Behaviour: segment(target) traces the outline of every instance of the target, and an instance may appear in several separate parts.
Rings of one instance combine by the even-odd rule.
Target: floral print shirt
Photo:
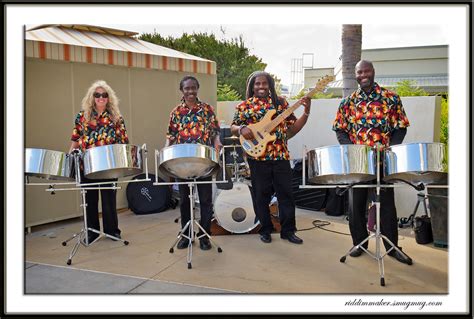
[[[197,143],[209,146],[213,146],[214,139],[220,132],[220,127],[214,111],[213,107],[203,102],[198,101],[196,106],[191,108],[187,106],[183,99],[181,104],[180,104],[173,109],[170,115],[170,120],[167,135],[169,141],[169,145],[188,143]]]
[[[332,127],[333,131],[342,130],[348,133],[349,137],[353,144],[362,144],[372,146],[379,142],[385,146],[389,146],[392,132],[397,129],[401,128],[405,128],[409,126],[409,122],[404,110],[400,97],[396,93],[381,87],[376,83],[374,83],[371,93],[367,94],[360,88],[341,101]]]
[[[255,124],[261,120],[269,110],[276,109],[270,97],[264,98],[251,97],[237,105],[232,124],[237,126]],[[269,160],[289,160],[290,158],[287,143],[287,133],[288,127],[293,125],[297,119],[293,113],[277,126],[274,133],[276,137],[275,141],[268,143],[264,155],[253,159],[262,161]],[[281,103],[276,110],[277,112],[275,116],[277,116],[288,108],[288,102],[283,98],[279,98]]]
[[[99,116],[97,112],[94,109],[91,114],[91,121],[87,122],[84,115],[84,111],[79,112],[76,117],[71,140],[79,143],[80,150],[83,151],[92,147],[113,144],[128,144],[128,137],[124,121],[122,117],[115,124],[112,120],[108,111],[106,110]]]

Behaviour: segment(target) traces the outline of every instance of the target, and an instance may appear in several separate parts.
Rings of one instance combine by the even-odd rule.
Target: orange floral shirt
[[[99,116],[97,112],[94,110],[91,115],[91,121],[87,122],[84,115],[84,111],[79,112],[76,117],[71,140],[79,143],[79,146],[82,151],[92,147],[113,144],[128,144],[129,141],[124,121],[122,117],[115,123],[111,120],[109,112],[106,110]]]
[[[248,125],[257,123],[264,117],[269,110],[276,109],[271,98],[262,98],[252,97],[237,105],[233,120],[232,125]],[[253,158],[256,160],[289,160],[290,158],[287,143],[287,128],[295,123],[296,119],[295,115],[293,113],[278,125],[273,133],[275,134],[276,138],[274,142],[268,143],[264,155],[258,158]],[[284,98],[280,98],[280,104],[276,110],[277,112],[275,116],[277,116],[288,108],[288,103]]]
[[[409,126],[409,122],[404,110],[400,97],[396,93],[381,87],[375,82],[371,92],[367,94],[360,88],[341,101],[333,125],[333,131],[342,130],[348,133],[353,144],[362,144],[372,146],[379,142],[385,146],[389,146],[392,132],[397,129],[401,128],[405,128]]]
[[[167,135],[169,141],[169,145],[187,143],[197,143],[209,146],[213,146],[214,137],[220,133],[220,127],[216,117],[213,107],[203,102],[199,101],[195,107],[189,108],[184,101],[173,109],[170,115],[170,120]]]

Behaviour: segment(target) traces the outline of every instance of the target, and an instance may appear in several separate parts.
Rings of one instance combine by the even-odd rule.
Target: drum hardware
[[[146,179],[142,180],[120,181],[110,182],[85,183],[81,183],[80,164],[84,154],[78,150],[74,150],[70,155],[74,168],[75,182],[32,183],[29,183],[28,176],[36,176],[54,180],[65,179],[57,176],[51,175],[49,168],[51,164],[46,165],[42,163],[35,167],[49,167],[44,171],[33,172],[28,169],[32,166],[28,163],[25,170],[26,181],[26,185],[33,186],[48,186],[47,191],[54,195],[56,191],[75,191],[80,190],[81,194],[81,204],[83,215],[83,227],[79,232],[74,234],[69,238],[61,243],[65,247],[70,240],[77,239],[75,244],[69,254],[66,264],[71,265],[73,258],[81,245],[87,247],[96,242],[102,237],[107,237],[116,241],[120,241],[125,245],[129,245],[128,241],[122,239],[105,233],[87,226],[87,216],[86,209],[87,205],[85,196],[88,190],[112,189],[115,190],[122,188],[117,183],[125,183],[149,181],[148,174],[146,144],[143,144],[142,149],[144,150],[145,158]],[[93,232],[99,235],[93,242],[89,242],[88,231]],[[56,185],[75,185],[75,187],[57,188]],[[44,161],[45,156],[39,156],[40,160]],[[49,151],[45,154],[52,154],[56,151]],[[128,173],[124,172],[125,175],[119,177],[126,177]],[[113,186],[100,186],[105,184]],[[68,177],[65,180],[72,179]],[[117,175],[117,172],[112,173]]]
[[[239,141],[239,137],[232,135],[232,136],[224,138],[224,140],[228,140],[235,144],[236,143]]]
[[[380,177],[381,172],[380,165],[376,165],[376,185],[363,185],[349,181],[349,184],[343,185],[306,185],[305,170],[305,156],[314,156],[315,153],[309,154],[305,145],[303,146],[303,161],[302,178],[303,184],[299,188],[340,188],[344,187],[357,188],[376,188],[376,197],[374,202],[376,209],[376,227],[375,232],[371,234],[361,242],[351,248],[344,256],[340,258],[340,262],[344,263],[348,255],[357,249],[360,249],[364,251],[378,262],[380,277],[380,285],[385,287],[385,279],[383,258],[393,250],[395,250],[402,255],[407,258],[409,257],[391,242],[387,237],[380,232],[380,188],[401,187],[405,185],[391,185],[381,184]],[[376,250],[374,255],[361,245],[367,242],[374,237],[376,241]],[[383,254],[381,252],[382,238],[392,247]],[[381,147],[377,145],[373,147],[376,155],[376,163],[380,162]],[[336,177],[335,181],[348,183],[347,176],[344,176],[340,178]],[[447,188],[447,185],[433,185],[434,188]],[[352,180],[351,176],[348,180]],[[316,170],[316,175],[318,174]]]
[[[428,200],[428,196],[427,194],[423,192],[419,192],[417,195],[417,202],[414,209],[413,213],[407,218],[401,218],[399,221],[399,228],[409,227],[413,227],[413,223],[421,201],[423,203],[425,215],[430,216],[428,206],[427,204]]]
[[[189,186],[190,219],[183,228],[179,231],[176,239],[169,250],[170,253],[174,253],[174,248],[182,237],[189,240],[187,252],[187,265],[188,269],[192,269],[192,243],[197,239],[207,237],[217,248],[218,253],[221,253],[223,250],[202,227],[194,218],[194,187],[198,184],[206,184],[227,183],[225,172],[225,162],[224,149],[221,149],[219,156],[217,156],[215,149],[201,144],[177,144],[163,148],[161,151],[155,150],[155,181],[152,185],[176,185],[185,184]],[[214,175],[219,167],[218,157],[222,157],[222,181],[215,181],[215,175],[211,181],[198,181],[197,179]],[[190,180],[182,182],[159,182],[159,172],[161,172],[169,177]],[[195,226],[204,233],[199,236],[195,233]]]
[[[232,181],[235,182],[239,182],[243,180],[245,174],[241,174],[246,172],[247,163],[239,163],[237,160],[239,156],[238,152],[237,151],[237,147],[241,147],[240,145],[234,144],[232,145],[224,145],[223,147],[224,151],[226,148],[230,148],[233,150],[230,153],[233,159],[232,163],[228,164],[227,166],[231,167],[233,171]],[[232,136],[232,140],[238,140],[238,137]],[[231,137],[227,138],[225,139],[231,139]]]

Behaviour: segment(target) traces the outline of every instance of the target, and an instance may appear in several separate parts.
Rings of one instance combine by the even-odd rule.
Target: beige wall
[[[370,49],[362,50],[362,58],[374,62],[392,60],[400,60],[423,59],[438,59],[438,58],[448,60],[448,45],[441,45],[439,46],[412,47],[396,48],[374,49]]]
[[[430,76],[428,75],[444,74],[448,73],[448,59],[421,59],[419,60],[413,60],[391,61],[378,61],[373,63],[375,68],[376,76],[389,76],[406,75],[410,76],[423,75]]]
[[[115,90],[120,102],[119,107],[124,117],[131,144],[141,145],[147,143],[149,172],[154,174],[154,150],[164,146],[170,111],[178,104],[180,99],[179,82],[187,73],[79,63],[72,63],[27,58],[25,64],[25,148],[33,147],[68,152],[75,116],[81,107],[81,100],[92,82],[98,79],[103,79]],[[76,191],[65,191],[50,195],[45,190],[44,186],[25,186],[25,223],[27,227],[81,215],[80,205],[80,193]],[[199,98],[215,106],[217,98],[216,92],[217,82],[216,75],[193,74],[200,82]],[[126,184],[118,191],[117,208],[128,207],[125,195]],[[45,182],[45,180],[33,178],[30,182]]]

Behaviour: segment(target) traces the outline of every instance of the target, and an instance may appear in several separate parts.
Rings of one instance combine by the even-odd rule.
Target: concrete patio
[[[257,234],[240,234],[213,236],[212,239],[222,247],[223,252],[219,254],[214,244],[213,250],[201,251],[197,242],[193,244],[192,269],[188,269],[186,260],[187,250],[169,250],[176,237],[179,227],[174,221],[179,215],[179,208],[152,215],[136,215],[129,210],[119,213],[119,222],[123,238],[131,243],[127,245],[104,237],[87,247],[81,245],[70,266],[66,262],[75,241],[70,241],[67,246],[61,246],[62,242],[81,229],[83,224],[80,218],[35,227],[25,238],[25,294],[448,294],[448,250],[429,245],[417,245],[410,228],[400,229],[399,244],[414,261],[412,266],[402,264],[387,255],[384,260],[386,286],[380,286],[380,277],[377,262],[366,253],[357,258],[348,257],[343,264],[339,259],[352,247],[347,222],[344,216],[332,217],[320,212],[298,209],[296,214],[298,234],[304,241],[304,245],[294,245],[274,234],[272,244],[262,244]],[[315,219],[331,223],[322,229],[312,226]],[[371,252],[375,252],[375,240],[371,240],[368,247]]]

